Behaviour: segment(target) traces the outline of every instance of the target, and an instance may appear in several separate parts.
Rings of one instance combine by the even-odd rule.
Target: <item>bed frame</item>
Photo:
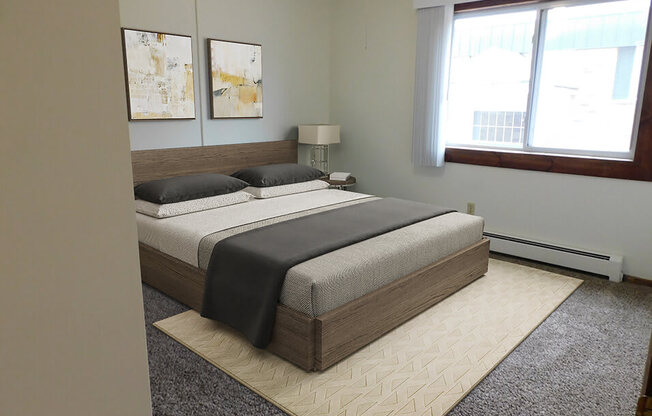
[[[302,368],[309,371],[326,369],[485,274],[488,268],[489,241],[484,239],[447,257],[320,316],[311,317],[281,304],[277,307],[276,318],[271,342],[267,349]],[[294,139],[282,141],[156,150],[132,151],[134,184],[156,179],[180,175],[211,172],[229,174],[246,167],[277,163],[297,163],[297,143]],[[142,281],[196,310],[200,310],[203,297],[205,272],[140,242],[139,246]]]

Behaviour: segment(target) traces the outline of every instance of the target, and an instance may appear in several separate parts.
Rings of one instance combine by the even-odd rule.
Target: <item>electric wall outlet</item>
[[[471,215],[475,215],[475,203],[471,202],[468,202],[467,205],[467,213]]]

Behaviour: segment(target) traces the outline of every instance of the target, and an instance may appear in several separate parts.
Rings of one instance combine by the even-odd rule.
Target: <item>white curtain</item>
[[[443,129],[446,116],[446,102],[454,8],[452,4],[435,7],[417,9],[417,37],[413,132],[413,151],[412,160],[415,165],[440,167],[444,165],[445,140]]]

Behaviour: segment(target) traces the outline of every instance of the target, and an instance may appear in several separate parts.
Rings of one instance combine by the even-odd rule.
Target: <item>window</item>
[[[454,22],[446,126],[447,146],[542,154],[573,155],[634,160],[638,127],[639,98],[642,94],[641,74],[645,57],[645,46],[650,0],[546,2],[457,13]]]
[[[513,143],[519,144],[523,142],[525,112],[515,112],[475,111],[474,115],[473,134],[472,139],[474,142],[497,143],[503,143],[507,145]]]

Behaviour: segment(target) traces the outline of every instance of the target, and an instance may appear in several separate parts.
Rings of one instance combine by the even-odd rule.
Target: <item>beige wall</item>
[[[485,217],[488,230],[625,256],[625,273],[652,280],[652,183],[485,167],[449,163],[443,168],[414,168],[411,162],[412,113],[416,38],[416,17],[411,0],[335,0],[332,21],[331,101],[331,122],[341,124],[342,144],[332,147],[333,169],[353,172],[358,179],[358,191],[425,201],[465,210],[467,201],[475,202],[477,214]]]
[[[131,173],[120,44],[118,0],[68,0],[60,3],[31,0],[4,0],[0,5],[0,194],[0,409],[2,416],[59,415],[143,415],[151,413],[142,300],[139,273],[136,230],[132,204]]]

